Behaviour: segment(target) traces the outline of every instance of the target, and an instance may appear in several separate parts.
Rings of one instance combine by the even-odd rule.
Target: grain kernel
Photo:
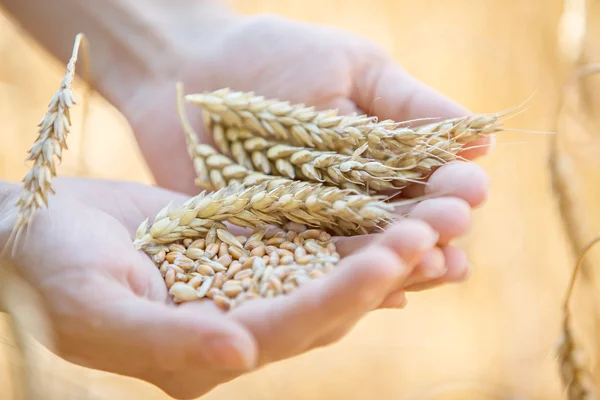
[[[251,269],[244,269],[235,274],[234,279],[235,280],[241,280],[247,277],[252,277],[254,273],[255,272]]]
[[[213,282],[213,277],[208,277],[196,290],[198,294],[198,297],[201,298],[205,297]]]
[[[284,257],[288,256],[293,258],[294,254],[292,251],[287,250],[283,249],[279,249],[277,252],[277,253],[280,257]]]
[[[320,242],[327,242],[331,240],[331,235],[326,232],[321,232],[318,238]]]
[[[194,241],[187,247],[197,248],[203,250],[206,248],[205,239],[198,239]]]
[[[175,259],[174,264],[179,267],[185,271],[189,271],[194,265],[194,261],[191,259],[185,256],[181,255]]]
[[[226,277],[230,279],[236,274],[242,270],[243,269],[243,265],[237,261],[233,261],[226,273]]]
[[[205,257],[212,259],[218,252],[220,247],[219,244],[215,243],[210,243],[206,248],[205,253]]]
[[[305,239],[317,239],[320,235],[321,232],[319,230],[315,229],[310,229],[300,233],[299,237],[300,236]]]
[[[226,255],[230,255],[229,250],[229,246],[225,243],[221,243],[218,254],[220,258]]]
[[[266,251],[266,249],[264,245],[260,245],[262,246],[255,247],[250,253],[250,257],[251,256],[261,257],[265,255]]]
[[[238,281],[228,281],[223,284],[221,291],[227,296],[231,298],[234,298],[243,290],[242,283]]]
[[[231,255],[227,254],[220,257],[220,258],[216,260],[217,262],[225,267],[227,267],[231,264],[233,260]]]
[[[190,245],[193,241],[192,239],[188,238],[187,238],[183,240],[183,246],[187,248],[187,247],[191,246]]]
[[[186,249],[183,245],[179,244],[172,244],[168,247],[170,252],[174,252],[183,253],[187,250]]]
[[[274,253],[271,253],[269,260],[270,265],[274,267],[280,264],[280,258],[277,252],[272,252]]]
[[[215,274],[215,271],[210,266],[203,264],[199,264],[196,269],[196,271],[202,275],[207,276],[211,276]]]
[[[173,263],[178,256],[182,255],[182,253],[178,252],[170,252],[166,254],[165,259],[167,261],[170,263]]]
[[[221,309],[225,311],[229,310],[232,304],[231,300],[225,296],[223,295],[215,295],[213,299],[214,303]]]
[[[230,247],[229,250],[229,252],[234,259],[238,260],[244,256],[245,254],[243,249],[236,247]]]
[[[152,257],[153,258],[153,262],[157,264],[161,264],[164,260],[165,262],[166,252],[163,250],[161,250],[161,251]]]
[[[286,241],[292,242],[298,234],[296,232],[290,231],[285,235]]]
[[[168,288],[170,289],[175,282],[176,273],[174,269],[170,268],[169,268],[165,275],[165,282]]]
[[[280,249],[291,251],[294,251],[298,246],[290,241],[286,241],[280,245]]]
[[[259,258],[257,257],[249,257],[242,263],[243,265],[243,269],[251,268],[252,267],[255,260]]]
[[[285,265],[290,265],[294,263],[294,257],[290,255],[288,255],[283,257],[282,257],[280,261],[280,264]]]
[[[181,273],[177,273],[175,279],[179,282],[188,282],[188,278],[186,274]]]
[[[214,288],[209,289],[206,295],[206,297],[212,299],[217,295],[223,295],[222,291],[220,289],[216,288],[212,287]]]
[[[283,237],[275,237],[270,239],[265,243],[270,246],[276,246],[280,245],[287,240]]]
[[[198,248],[192,247],[191,247],[186,250],[185,255],[189,258],[193,260],[197,260],[204,255],[204,251]]]
[[[259,240],[252,240],[247,242],[246,241],[245,248],[251,251],[257,247],[262,246],[264,246],[263,242]]]
[[[164,276],[168,270],[169,265],[168,261],[164,261],[159,270],[160,271],[162,276],[164,277]]]
[[[169,292],[173,297],[176,302],[181,302],[190,301],[198,299],[198,292],[193,288],[186,284],[182,282],[176,282],[170,287]]]
[[[219,273],[215,274],[213,282],[211,288],[216,288],[220,289],[226,280],[225,274],[222,272],[217,272]]]
[[[199,286],[200,286],[204,279],[204,276],[200,275],[196,275],[188,281],[188,285],[194,288],[195,289]]]

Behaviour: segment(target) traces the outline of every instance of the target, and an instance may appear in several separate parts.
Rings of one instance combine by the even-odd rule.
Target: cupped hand
[[[470,222],[470,206],[482,202],[486,194],[479,190],[485,177],[475,165],[461,163],[443,167],[432,177],[430,188],[444,189],[443,173],[464,179],[452,184],[454,197],[431,199],[405,210],[410,216],[390,226],[381,234],[339,240],[339,248],[344,260],[331,274],[306,284],[288,296],[248,302],[228,313],[221,312],[211,302],[197,302],[176,306],[171,303],[164,283],[158,270],[147,256],[132,247],[132,237],[141,220],[154,216],[168,201],[183,202],[186,196],[165,190],[138,184],[78,179],[56,179],[57,196],[52,197],[49,210],[43,210],[35,217],[26,237],[18,243],[9,261],[42,297],[54,329],[58,355],[80,365],[147,380],[176,398],[193,398],[209,391],[216,386],[263,365],[297,355],[339,340],[367,313],[381,307],[403,307],[405,290],[418,287],[425,277],[428,285],[455,281],[466,275],[466,259],[446,243],[465,233]],[[0,218],[0,244],[7,240],[14,217],[14,208],[2,207]],[[5,206],[15,202],[19,187],[11,186],[4,201]],[[431,269],[439,272],[432,282]]]
[[[187,157],[184,135],[177,117],[175,87],[176,81],[182,80],[187,94],[228,87],[234,90],[251,91],[264,96],[314,106],[319,109],[338,109],[342,115],[355,112],[398,121],[404,121],[425,118],[448,118],[469,115],[467,110],[417,79],[397,64],[393,58],[375,44],[359,36],[329,27],[294,21],[273,15],[256,15],[232,18],[217,28],[211,25],[211,36],[202,35],[202,24],[180,22],[168,25],[166,37],[173,38],[152,78],[143,79],[132,98],[119,100],[119,105],[132,126],[142,150],[159,185],[178,192],[195,193],[192,162]],[[189,113],[199,118],[195,127],[201,134],[201,140],[206,143],[212,143],[210,132],[204,132],[198,113]],[[467,156],[472,158],[485,152],[488,139],[477,142],[478,150],[471,150]]]

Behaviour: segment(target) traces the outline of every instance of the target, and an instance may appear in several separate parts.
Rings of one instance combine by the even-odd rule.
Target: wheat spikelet
[[[336,110],[317,111],[312,107],[307,107],[301,104],[295,105],[275,99],[266,99],[262,96],[255,96],[253,92],[234,92],[227,88],[208,93],[186,95],[187,101],[203,108],[207,114],[220,118],[224,126],[243,128],[264,138],[284,142],[291,145],[313,148],[317,150],[336,151],[341,154],[351,154],[363,145],[368,143],[369,157],[382,159],[386,156],[391,156],[396,152],[409,151],[417,141],[421,141],[424,134],[437,134],[448,133],[451,138],[462,137],[464,141],[469,137],[492,133],[499,129],[501,115],[482,115],[449,120],[427,125],[418,130],[407,127],[401,127],[402,123],[387,120],[378,122],[376,118],[363,115],[339,116]]]
[[[23,179],[23,193],[17,203],[18,210],[12,238],[17,241],[22,231],[27,228],[37,210],[48,206],[49,197],[55,193],[52,186],[52,178],[56,176],[56,160],[61,161],[63,152],[67,147],[67,137],[71,129],[70,109],[77,103],[72,90],[72,85],[75,74],[75,66],[77,62],[80,47],[87,48],[87,40],[83,34],[78,34],[75,39],[73,52],[66,68],[66,73],[61,82],[60,89],[55,93],[50,102],[46,113],[38,126],[39,135],[30,150],[26,161],[33,161],[33,165]]]
[[[585,354],[576,341],[570,325],[570,302],[577,276],[582,267],[583,261],[588,252],[600,241],[600,236],[590,242],[583,250],[572,273],[563,307],[564,312],[563,327],[563,338],[558,353],[558,357],[560,369],[560,375],[567,392],[567,398],[570,400],[592,400],[598,398],[593,377],[586,363]]]
[[[185,134],[188,153],[193,162],[197,177],[195,181],[196,186],[206,190],[211,190],[222,189],[231,184],[241,183],[246,186],[251,186],[265,182],[269,182],[270,187],[276,187],[281,181],[287,181],[287,179],[275,176],[268,175],[256,172],[251,169],[235,163],[231,159],[224,155],[217,152],[212,146],[200,143],[198,136],[189,122],[184,109],[183,99],[183,85],[179,81],[176,86],[176,92],[177,110],[180,122]],[[220,126],[214,127],[209,119],[205,128],[213,132],[219,130]],[[217,142],[217,146],[222,147]]]

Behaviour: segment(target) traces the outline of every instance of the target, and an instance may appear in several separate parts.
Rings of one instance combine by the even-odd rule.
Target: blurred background
[[[491,198],[483,209],[476,212],[473,231],[463,242],[475,269],[471,279],[463,284],[409,296],[409,307],[402,311],[378,311],[362,321],[349,336],[336,345],[280,363],[231,382],[204,396],[208,400],[241,399],[357,399],[559,399],[563,394],[554,353],[561,335],[561,305],[574,259],[553,193],[548,158],[551,135],[509,131],[499,134],[496,150],[480,163],[492,176]],[[507,128],[516,130],[559,131],[560,161],[569,186],[577,240],[587,242],[600,232],[599,182],[600,158],[594,116],[599,109],[598,78],[586,77],[572,92],[564,117],[557,126],[557,109],[564,83],[580,63],[593,63],[600,57],[599,12],[597,0],[584,5],[588,31],[582,43],[582,57],[568,59],[564,55],[577,54],[577,38],[561,42],[560,27],[567,26],[566,32],[575,33],[580,26],[576,17],[564,26],[564,10],[581,10],[582,1],[536,0],[314,0],[292,1],[271,0],[233,1],[242,13],[274,12],[291,18],[339,27],[370,38],[390,52],[411,73],[475,112],[496,112],[519,104],[533,94],[526,111],[507,122]],[[0,13],[0,118],[2,122],[0,152],[0,179],[19,181],[26,172],[25,153],[36,137],[36,127],[64,72],[65,68]],[[125,119],[97,94],[93,98],[84,142],[76,129],[59,174],[153,182]],[[60,360],[39,347],[36,368],[48,384],[64,386],[65,398],[124,399],[166,399],[165,394],[145,383],[77,367]],[[596,282],[591,272],[577,288],[575,320],[593,364],[598,357],[595,306],[592,295]],[[11,399],[10,367],[17,349],[3,319],[0,328],[0,399]],[[590,253],[590,264],[600,260],[600,250]],[[74,89],[82,95],[80,83]]]

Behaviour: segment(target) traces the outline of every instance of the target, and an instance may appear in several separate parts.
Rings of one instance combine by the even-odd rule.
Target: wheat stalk
[[[586,255],[596,244],[600,242],[600,236],[590,242],[584,249],[579,257],[575,267],[572,273],[563,306],[563,338],[558,352],[558,356],[560,368],[561,379],[567,391],[567,398],[570,400],[590,400],[598,398],[593,377],[586,364],[585,354],[577,343],[571,328],[570,323],[571,316],[570,309],[570,303],[574,288],[577,276],[582,266]]]
[[[33,161],[33,165],[23,179],[23,192],[17,203],[17,214],[13,232],[9,241],[14,238],[16,243],[23,230],[27,228],[36,212],[40,209],[48,206],[49,197],[55,193],[52,184],[52,180],[56,175],[56,168],[62,157],[63,151],[67,149],[67,137],[71,130],[71,123],[70,110],[77,103],[71,87],[75,76],[75,66],[78,60],[79,49],[83,48],[86,54],[88,44],[85,35],[80,33],[75,38],[72,55],[67,65],[65,74],[61,82],[60,88],[53,96],[48,106],[46,114],[38,125],[38,137],[29,151],[26,161]]]
[[[410,151],[416,142],[421,140],[424,134],[445,134],[451,138],[460,137],[464,140],[495,132],[499,129],[502,114],[470,116],[427,125],[418,130],[400,126],[405,124],[387,120],[378,122],[376,118],[363,115],[338,116],[337,110],[316,111],[313,107],[307,107],[301,104],[294,105],[277,99],[266,99],[251,92],[236,92],[229,89],[223,89],[212,92],[200,94],[190,94],[185,97],[187,101],[203,108],[207,114],[215,115],[222,119],[223,125],[245,129],[267,139],[284,142],[291,145],[313,148],[317,150],[334,151],[344,154],[350,154],[367,143],[370,156],[381,160],[383,155],[392,156],[395,152]]]

